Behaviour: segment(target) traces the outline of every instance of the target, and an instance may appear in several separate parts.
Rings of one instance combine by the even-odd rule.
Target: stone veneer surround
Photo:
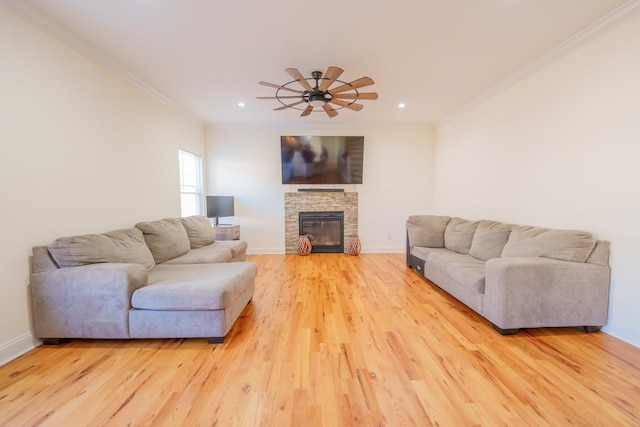
[[[285,192],[285,252],[288,254],[297,253],[296,247],[299,236],[299,212],[333,212],[340,211],[344,212],[344,232],[345,252],[347,252],[349,239],[351,235],[357,235],[358,231],[358,192],[317,192]]]

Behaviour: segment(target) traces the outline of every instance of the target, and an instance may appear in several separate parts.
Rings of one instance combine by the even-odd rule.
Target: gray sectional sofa
[[[488,320],[499,333],[512,335],[522,328],[555,327],[582,327],[588,332],[598,331],[607,321],[610,279],[609,256],[609,242],[597,240],[588,232],[573,230],[558,230],[507,224],[488,220],[472,221],[454,217],[430,215],[409,216],[406,223],[407,235],[407,265],[414,270]]]
[[[214,230],[206,216],[193,216],[138,223],[135,227],[103,233],[58,238],[52,244],[33,248],[32,271],[30,287],[36,336],[48,344],[55,344],[66,338],[124,339],[132,338],[205,338],[211,343],[221,343],[236,320],[253,297],[257,272],[256,264],[245,261],[247,245],[245,241],[216,241]]]

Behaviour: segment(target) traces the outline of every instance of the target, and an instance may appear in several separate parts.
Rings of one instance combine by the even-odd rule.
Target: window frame
[[[183,149],[179,149],[179,168],[180,190],[180,199],[181,213],[182,217],[194,215],[204,215],[204,202],[205,198],[204,191],[203,160],[201,156]],[[190,198],[195,201],[195,204],[190,205],[185,205],[185,200]],[[193,168],[193,174],[189,169]],[[187,166],[186,162],[192,163]]]

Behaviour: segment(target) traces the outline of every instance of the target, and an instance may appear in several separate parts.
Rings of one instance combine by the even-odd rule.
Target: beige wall
[[[640,106],[640,15],[627,22],[543,69],[438,129],[434,202],[435,212],[477,219],[485,218],[530,225],[584,229],[612,242],[611,264],[612,274],[609,324],[603,329],[640,347],[640,264],[639,260],[640,224]]]
[[[4,9],[0,7],[0,176],[1,209],[0,214],[0,288],[0,363],[29,349],[33,342],[28,284],[30,247],[49,243],[58,236],[103,231],[135,225],[137,221],[180,215],[178,163],[178,147],[204,156],[204,131],[202,125],[177,114],[113,76]]]
[[[433,142],[432,131],[427,129],[392,129],[359,127],[359,130],[337,127],[329,131],[311,128],[286,130],[210,128],[207,133],[208,194],[235,196],[236,217],[230,221],[241,225],[241,236],[250,242],[249,253],[284,253],[285,248],[284,215],[284,192],[297,190],[299,186],[281,184],[280,135],[364,135],[364,173],[362,185],[336,185],[335,187],[358,192],[359,206],[359,232],[364,252],[402,252],[405,246],[405,221],[409,214],[430,212],[432,196]]]

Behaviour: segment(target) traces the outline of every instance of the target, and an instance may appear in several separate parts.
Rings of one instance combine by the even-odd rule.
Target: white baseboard
[[[613,323],[609,323],[602,328],[602,332],[604,332],[628,343],[636,347],[640,348],[640,333],[636,331],[631,330],[625,327],[617,325]]]
[[[270,248],[266,247],[268,248],[251,248],[247,249],[247,254],[251,255],[252,254],[285,254],[285,252],[284,248],[280,247]]]
[[[0,345],[0,366],[4,365],[42,344],[40,340],[33,335],[33,333],[29,332],[15,339]]]
[[[405,253],[405,248],[392,248],[386,247],[382,248],[370,247],[363,247],[361,253]],[[247,250],[247,255],[256,254],[285,254],[284,248],[251,248]]]
[[[403,247],[399,248],[395,247],[366,247],[366,246],[362,248],[362,253],[405,253],[405,248]]]

